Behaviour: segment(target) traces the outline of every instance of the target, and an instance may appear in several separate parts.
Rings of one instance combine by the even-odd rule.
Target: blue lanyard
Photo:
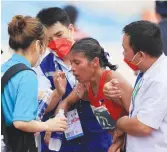
[[[130,117],[131,116],[134,110],[135,105],[134,101],[135,103],[135,98],[141,86],[142,85],[140,85],[142,80],[143,72],[139,73],[139,74],[137,78],[135,83],[134,88],[132,95],[132,108],[130,113]]]

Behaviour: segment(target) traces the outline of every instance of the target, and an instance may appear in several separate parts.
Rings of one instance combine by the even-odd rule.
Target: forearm
[[[129,85],[129,89],[127,89],[123,91],[122,89],[121,93],[122,91],[121,95],[122,93],[120,100],[120,101],[122,105],[126,110],[129,114],[129,109],[131,100],[131,96],[133,91],[133,88],[130,86]]]
[[[127,113],[129,113],[130,102],[128,101],[131,100],[126,98],[128,97],[121,97],[123,98],[119,99],[121,105],[123,106]]]
[[[28,132],[36,132],[47,131],[48,129],[48,125],[44,122],[37,121],[33,120],[32,120],[28,122],[22,121],[14,121],[13,123],[16,128],[23,131]]]
[[[133,88],[128,81],[126,81],[122,75],[118,72],[112,72],[112,75],[110,79],[113,81],[109,83],[111,84],[107,84],[106,87],[105,91],[106,95],[107,95],[112,98],[112,97],[116,98],[119,102],[115,101],[118,103],[120,102],[122,106],[126,109],[127,112],[129,112],[130,103],[131,101],[131,97],[133,90]],[[119,96],[119,97],[117,96],[118,94]],[[110,91],[111,88],[111,93]],[[116,90],[117,89],[119,90]]]
[[[113,139],[112,144],[109,149],[108,152],[116,152],[120,147],[121,149],[121,147],[123,144],[124,140],[124,136],[119,137],[115,142],[114,139],[114,130],[110,130],[109,132],[111,135],[112,137],[113,135]]]
[[[69,94],[70,95],[66,97],[58,106],[58,108],[57,108],[55,113],[57,113],[59,109],[64,109],[65,112],[67,112],[69,108],[79,100],[79,96],[78,98],[76,91],[74,90]]]
[[[51,101],[46,110],[46,113],[54,109],[54,108],[58,103],[61,99],[63,95],[59,94],[56,89],[55,89],[52,94],[51,97]]]
[[[121,148],[123,145],[124,139],[122,138],[120,139],[118,139],[114,144],[113,142],[108,151],[109,152],[117,152],[117,150]]]
[[[111,100],[118,104],[122,106],[123,108],[124,106],[124,110],[125,109],[127,113],[129,113],[129,109],[130,103],[127,98],[128,97],[122,97],[119,99],[113,99]],[[130,100],[130,99],[129,98],[129,100]]]
[[[123,116],[125,117],[122,117],[118,120],[116,126],[117,124],[118,129],[119,128],[123,131],[131,135],[136,136],[148,136],[151,132],[153,130],[149,127],[141,123],[137,118],[138,117],[130,118],[127,116]]]

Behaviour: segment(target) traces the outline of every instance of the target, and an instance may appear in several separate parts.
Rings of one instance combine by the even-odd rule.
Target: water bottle
[[[44,92],[41,99],[38,101],[38,105],[37,116],[37,120],[41,120],[44,114],[46,109],[50,103],[51,101],[51,96],[53,92],[51,89],[49,89],[45,91]]]
[[[50,150],[59,151],[61,147],[62,142],[63,132],[56,132],[56,134],[54,133],[51,137],[49,144],[49,148]],[[54,117],[65,117],[64,112],[64,110],[63,109],[59,109],[59,111],[57,115]]]
[[[46,108],[47,108],[51,101],[51,96],[53,92],[51,89],[46,89],[48,90],[45,90],[42,96],[38,102],[38,108],[37,113],[36,120],[41,121],[42,118],[45,113]],[[37,148],[38,146],[38,152],[42,151],[41,150],[41,139],[40,132],[37,132],[33,135],[35,135],[35,142]]]

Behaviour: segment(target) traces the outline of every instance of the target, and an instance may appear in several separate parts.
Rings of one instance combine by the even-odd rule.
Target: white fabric
[[[43,73],[39,65],[37,68],[33,68],[33,71],[34,69],[37,74],[38,82],[38,87],[39,91],[43,90],[43,91],[48,89],[51,88],[51,84],[49,80],[48,78],[47,80],[47,78]]]
[[[143,152],[141,151],[150,152],[167,152],[167,57],[163,55],[161,55],[161,56],[144,74],[142,79],[141,86],[135,98],[134,103],[134,109],[131,116],[132,118],[136,116],[137,116],[138,120],[144,124],[152,128],[153,128],[152,134],[146,137],[139,137],[135,136],[127,135],[127,144],[126,146],[127,152]],[[131,101],[130,110],[130,112],[133,108],[132,107],[133,105]]]

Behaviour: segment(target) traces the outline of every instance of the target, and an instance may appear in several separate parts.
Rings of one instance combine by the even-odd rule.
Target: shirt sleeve
[[[159,129],[160,126],[164,118],[167,114],[167,86],[161,82],[152,82],[147,88],[147,90],[141,99],[141,107],[138,112],[137,115],[138,120],[148,126],[155,129]]]
[[[34,72],[26,70],[19,73],[20,74],[22,75],[17,92],[16,101],[14,108],[13,119],[13,121],[27,121],[34,120],[36,117],[37,113],[38,99],[37,101],[38,87],[38,83],[37,78]]]
[[[33,68],[33,70],[37,73],[38,85],[38,89],[41,90],[46,90],[51,88],[51,86],[50,82],[43,73],[39,65],[37,68]]]

